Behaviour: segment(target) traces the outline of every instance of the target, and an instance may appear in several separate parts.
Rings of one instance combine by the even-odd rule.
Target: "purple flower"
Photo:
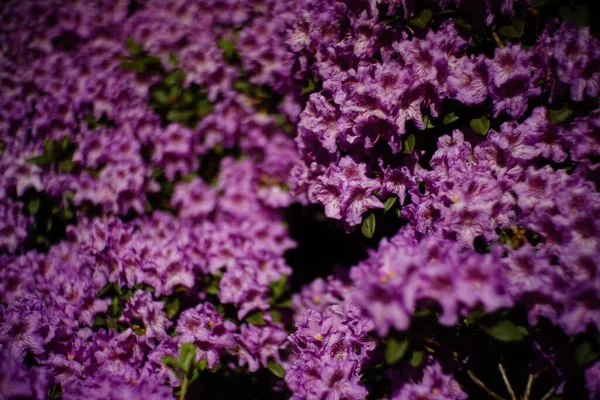
[[[27,370],[21,362],[13,359],[7,350],[0,351],[0,395],[4,398],[28,398],[41,400],[46,398],[50,380],[48,375],[48,371],[44,368],[34,368]]]
[[[237,353],[239,360],[239,366],[247,365],[250,372],[255,372],[260,366],[266,367],[270,358],[281,364],[280,351],[285,348],[287,335],[285,331],[280,327],[276,325],[256,326],[254,325],[242,324],[240,334],[236,334],[236,341],[240,347]]]
[[[233,347],[235,343],[235,339],[233,333],[236,329],[235,325],[229,320],[224,320],[211,303],[201,303],[195,307],[184,311],[180,316],[177,322],[176,332],[180,335],[176,338],[179,343],[187,343],[191,342],[195,344],[197,348],[196,362],[206,358],[209,368],[214,368],[219,361],[221,355],[227,350]]]
[[[467,399],[468,395],[461,388],[451,375],[444,374],[439,363],[435,363],[424,368],[422,381],[418,383],[406,383],[392,396],[392,400],[414,400],[424,398],[435,400],[462,400]]]

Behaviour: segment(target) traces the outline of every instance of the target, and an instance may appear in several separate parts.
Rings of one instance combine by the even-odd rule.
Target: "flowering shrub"
[[[597,25],[589,25],[596,6],[565,0],[371,0],[244,1],[240,0],[8,0],[0,8],[0,398],[129,399],[205,398],[380,399],[600,399],[600,43]]]

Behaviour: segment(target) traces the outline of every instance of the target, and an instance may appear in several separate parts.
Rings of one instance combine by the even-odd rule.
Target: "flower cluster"
[[[64,4],[42,0],[9,0],[0,7],[0,394],[0,398],[145,398],[226,397],[222,382],[240,379],[266,397],[301,399],[464,399],[497,389],[489,370],[500,371],[505,384],[519,373],[530,377],[522,397],[597,398],[600,394],[600,105],[600,41],[587,16],[593,11],[579,1],[451,0],[420,2],[405,0],[252,0],[74,0]],[[321,248],[334,255],[316,266],[308,264],[314,225],[327,230]],[[516,353],[522,366],[506,373],[503,367]],[[363,258],[340,257],[350,247]],[[541,387],[551,380],[556,384],[547,392]]]

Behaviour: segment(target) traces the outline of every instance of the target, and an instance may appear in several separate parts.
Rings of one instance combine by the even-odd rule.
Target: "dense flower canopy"
[[[305,0],[294,2],[279,0],[7,0],[0,9],[0,398],[128,399],[213,398],[372,399],[391,400],[501,398],[514,389],[522,399],[598,399],[600,389],[600,38],[589,17],[595,11],[581,1],[543,0]]]

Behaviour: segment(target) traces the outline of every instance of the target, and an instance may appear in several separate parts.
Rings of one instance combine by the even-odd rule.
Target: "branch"
[[[471,370],[468,370],[467,373],[474,383],[487,393],[491,397],[496,400],[507,400],[493,392],[489,389],[488,389],[486,385],[473,374]]]
[[[492,35],[495,41],[499,48],[504,49],[505,47],[497,33],[498,32],[493,32]]]
[[[534,380],[534,376],[531,374],[529,374],[529,375],[526,387],[525,392],[523,396],[522,400],[529,400],[530,398],[530,397],[532,386]]]
[[[503,367],[501,363],[498,366],[506,387],[510,395],[511,399],[512,400],[518,400],[509,382],[506,372]]]
[[[549,391],[550,392],[546,393],[541,400],[549,400],[550,398],[554,393],[556,389],[553,385]]]

